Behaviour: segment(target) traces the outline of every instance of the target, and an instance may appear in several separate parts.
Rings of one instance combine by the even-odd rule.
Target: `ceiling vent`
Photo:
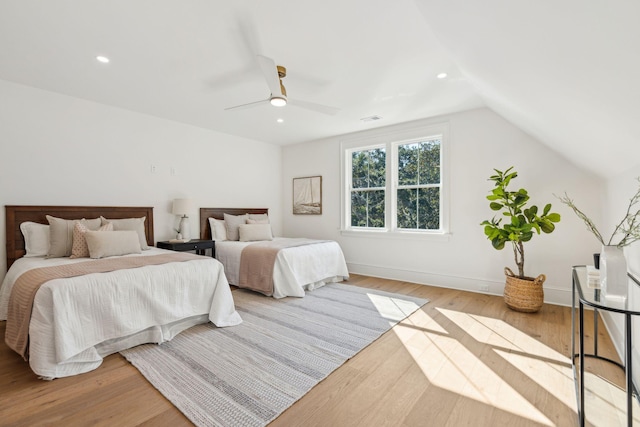
[[[363,122],[370,122],[377,121],[382,119],[382,117],[377,115],[373,115],[363,118],[359,119]]]

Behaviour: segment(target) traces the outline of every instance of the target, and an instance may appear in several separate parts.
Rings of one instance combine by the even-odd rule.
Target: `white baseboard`
[[[427,285],[495,295],[499,296],[503,295],[505,283],[493,280],[482,279],[459,276],[437,274],[419,271],[406,270],[384,266],[377,266],[365,264],[348,262],[347,264],[350,272],[363,275],[388,279],[397,280]],[[571,306],[571,288],[562,289],[544,286],[544,298],[546,303],[568,306]]]

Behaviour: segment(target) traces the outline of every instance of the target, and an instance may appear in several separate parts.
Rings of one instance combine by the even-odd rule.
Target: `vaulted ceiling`
[[[0,79],[22,84],[235,135],[284,145],[486,106],[584,168],[604,177],[640,164],[640,84],[635,80],[640,73],[640,3],[634,0],[537,2],[446,0],[329,0],[318,2],[287,0],[184,0],[55,0],[3,0],[0,4]],[[224,108],[266,99],[271,95],[257,60],[259,53],[288,68],[284,83],[291,103],[281,109],[265,103],[249,108],[230,110]],[[339,108],[335,116],[301,107],[306,102]],[[107,65],[95,60],[99,54],[111,59]],[[376,115],[380,120],[362,121]]]

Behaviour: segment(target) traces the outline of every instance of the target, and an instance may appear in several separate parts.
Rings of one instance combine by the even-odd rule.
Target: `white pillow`
[[[85,237],[87,245],[89,249],[90,258],[102,258],[112,256],[132,254],[137,254],[141,253],[141,249],[137,232],[133,230],[124,230],[122,231],[89,231],[85,232]]]
[[[137,232],[139,239],[139,243],[142,250],[148,250],[149,248],[146,238],[146,234],[144,224],[146,217],[135,218],[115,219],[107,219],[101,216],[102,225],[110,221],[113,225],[113,230],[116,231],[132,230]]]
[[[261,241],[272,240],[273,238],[271,231],[271,226],[268,224],[243,224],[239,226],[239,239],[241,242],[256,241]]]
[[[240,224],[245,224],[248,218],[248,214],[241,215],[237,215],[237,216],[224,213],[224,219],[226,227],[227,237],[228,240],[237,241],[239,240],[239,232],[238,228]]]
[[[50,229],[49,225],[42,224],[28,221],[30,222],[24,222],[19,225],[25,241],[25,247],[26,253],[25,257],[33,257],[46,256],[48,253],[50,241]]]
[[[227,236],[226,227],[225,221],[210,217],[209,219],[210,227],[212,235],[212,240],[222,241],[227,240]]]

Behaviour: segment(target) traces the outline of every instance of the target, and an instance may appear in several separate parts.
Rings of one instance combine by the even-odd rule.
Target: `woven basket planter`
[[[542,274],[535,278],[526,278],[522,279],[517,276],[507,267],[505,268],[506,282],[504,293],[504,299],[507,306],[515,311],[524,312],[536,312],[542,307],[544,299],[543,286],[546,276]]]

